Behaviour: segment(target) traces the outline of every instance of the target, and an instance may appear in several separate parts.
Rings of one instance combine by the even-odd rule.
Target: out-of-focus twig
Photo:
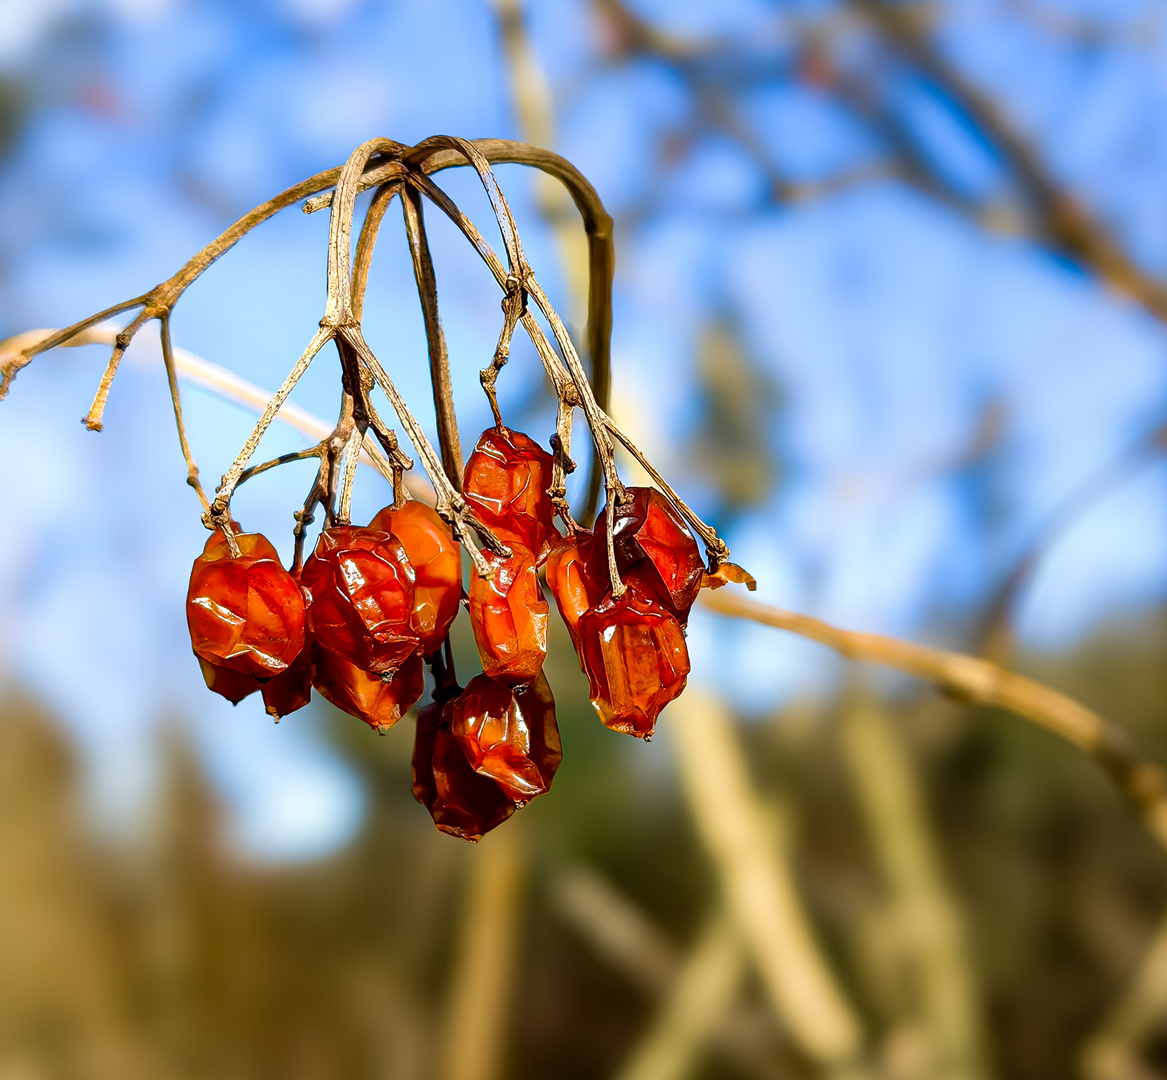
[[[683,959],[679,950],[642,909],[594,869],[584,866],[569,866],[555,875],[550,896],[560,916],[575,929],[602,959],[649,996],[657,998],[669,993],[674,997],[680,992],[678,981],[695,961],[692,956]],[[780,1080],[785,1074],[773,1057],[774,1026],[767,1012],[750,1001],[725,1012],[707,1034],[708,1041],[733,1062],[743,1074],[761,1080]],[[734,938],[735,949],[742,950],[740,939]],[[697,970],[708,970],[709,966],[700,963]],[[669,1015],[667,1005],[660,1018]]]
[[[779,1021],[799,1050],[816,1064],[825,1077],[853,1080],[871,1075],[862,1060],[863,1038],[860,1022],[826,960],[801,901],[790,867],[790,842],[782,806],[762,808],[749,777],[745,757],[722,702],[694,687],[669,707],[670,728],[675,739],[683,785],[701,839],[719,874],[726,906],[748,950]]]
[[[1124,731],[1065,694],[982,659],[881,636],[842,630],[813,618],[758,603],[724,590],[702,595],[706,608],[727,616],[748,619],[818,641],[848,658],[884,664],[935,684],[956,697],[975,704],[1008,710],[1054,733],[1091,755],[1139,810],[1146,827],[1162,848],[1167,849],[1167,771],[1157,764],[1138,758]]]
[[[559,913],[584,935],[591,946],[603,959],[646,992],[654,995],[665,991],[680,961],[677,950],[644,913],[608,883],[602,875],[586,867],[578,866],[563,870],[557,875],[552,888],[552,898]]]
[[[918,781],[910,758],[877,701],[869,696],[856,696],[847,707],[840,732],[843,755],[856,789],[862,814],[888,892],[897,949],[908,971],[917,1018],[923,1021],[930,1043],[927,1063],[921,1074],[935,1080],[981,1080],[988,1075],[985,1060],[985,1040],[975,982],[975,970],[958,904],[947,887]]]
[[[1048,514],[990,599],[979,637],[982,652],[999,662],[1005,662],[1010,650],[1015,614],[1022,597],[1043,557],[1062,537],[1101,501],[1158,460],[1167,447],[1167,425],[1162,425],[1098,467],[1073,488]]]
[[[262,411],[272,394],[228,370],[179,347],[173,351],[177,373],[184,381],[208,391],[225,400],[255,411]],[[287,400],[276,415],[275,419],[316,440],[327,438],[335,427]],[[93,327],[78,332],[61,345],[69,348],[92,344],[113,345],[118,331],[108,327]],[[389,481],[393,480],[392,468],[371,435],[367,435],[360,459],[364,464],[374,467]],[[0,342],[0,354],[9,349],[16,351],[46,338],[58,332],[51,329],[33,329]],[[410,476],[406,481],[412,496],[432,505],[434,497],[427,484]]]
[[[442,1080],[497,1080],[506,1075],[504,1065],[519,942],[519,920],[525,872],[522,829],[513,827],[490,834],[470,854],[471,866],[465,894],[458,946],[447,1005],[441,1073]]]
[[[1084,1045],[1081,1058],[1082,1073],[1088,1080],[1149,1080],[1161,1074],[1151,1070],[1139,1060],[1139,1048],[1167,1014],[1167,919],[1163,919],[1157,928],[1141,960],[1137,974],[1131,985]]]
[[[731,923],[719,912],[700,935],[699,939],[685,960],[655,1018],[615,1076],[619,1080],[683,1080],[697,1070],[703,1054],[738,994],[745,971],[744,958]]]
[[[1092,270],[1098,276],[1135,299],[1158,318],[1167,322],[1167,289],[1135,263],[1101,222],[1091,215],[1081,201],[1068,191],[1045,165],[1032,140],[1021,134],[994,99],[968,80],[945,59],[928,33],[935,10],[931,5],[892,3],[887,0],[848,0],[852,9],[865,17],[881,36],[933,83],[1003,155],[1024,196],[1041,238]]]

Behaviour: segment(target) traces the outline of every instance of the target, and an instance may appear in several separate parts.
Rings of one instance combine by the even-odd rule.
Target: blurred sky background
[[[526,4],[526,30],[554,100],[555,146],[590,178],[616,220],[614,408],[672,483],[720,527],[766,601],[855,628],[968,648],[990,595],[1054,507],[1090,475],[1156,430],[1167,409],[1167,329],[1152,314],[1047,240],[1008,159],[942,86],[871,31],[859,3],[629,0],[629,6],[562,0]],[[496,8],[482,0],[222,2],[210,0],[0,0],[0,335],[66,324],[157,284],[248,208],[303,177],[341,163],[355,145],[377,134],[412,143],[432,134],[520,136]],[[254,698],[235,709],[204,690],[182,614],[187,577],[205,536],[182,466],[153,327],[141,334],[113,387],[102,435],[82,429],[105,351],[56,350],[22,371],[0,411],[6,526],[0,533],[0,677],[50,702],[85,751],[95,816],[109,829],[133,830],[153,790],[159,724],[185,723],[231,808],[239,849],[275,861],[321,855],[354,835],[364,806],[360,785],[306,717],[270,726]],[[927,32],[947,68],[991,95],[1049,172],[1152,280],[1167,275],[1167,8],[1147,0],[947,0]],[[274,389],[308,340],[323,309],[327,216],[290,209],[246,239],[189,291],[174,316],[175,344]],[[1029,651],[1064,650],[1101,626],[1157,607],[1167,591],[1167,470],[1154,458],[1079,517],[1041,564],[1018,612],[1017,635]],[[841,669],[818,647],[759,628],[719,623],[696,611],[689,630],[695,680],[721,688],[745,714],[765,715],[799,695],[829,690]],[[497,288],[470,249],[433,211],[429,215],[464,446],[489,422],[476,373],[489,359],[499,325]],[[422,327],[398,210],[383,229],[366,304],[367,335],[407,398],[432,428]],[[187,430],[208,487],[228,468],[253,419],[245,410],[188,389]],[[265,477],[243,488],[236,515],[290,552],[291,515],[311,478],[308,465]],[[560,260],[529,175],[500,167],[534,270],[571,313]],[[554,421],[530,347],[522,347],[500,381],[504,411],[543,442]],[[336,360],[325,352],[292,399],[326,419],[336,411]],[[462,169],[438,178],[486,230],[490,207]],[[353,519],[389,501],[383,481],[364,476]],[[262,458],[300,446],[298,435],[272,428]],[[735,439],[716,441],[725,396]],[[644,39],[628,12],[649,22],[661,38]]]

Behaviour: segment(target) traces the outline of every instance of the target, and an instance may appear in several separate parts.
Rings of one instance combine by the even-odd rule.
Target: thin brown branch
[[[997,102],[948,63],[930,38],[926,8],[881,0],[849,0],[852,9],[862,14],[895,49],[928,77],[1003,154],[1024,194],[1044,239],[1143,305],[1160,320],[1167,321],[1167,289],[1137,265],[1100,221],[1093,217],[1079,199],[1059,182],[1035,149],[1031,140],[1018,131]]]
[[[200,481],[198,468],[193,458],[185,430],[178,379],[178,374],[170,332],[170,313],[160,317],[160,342],[181,449],[187,468],[187,482],[195,491],[205,511],[209,508],[209,501]]]
[[[394,196],[400,193],[402,184],[398,181],[384,184],[378,188],[366,212],[358,240],[353,269],[351,305],[354,318],[358,321],[362,319],[364,297],[376,239],[385,214]]]
[[[1160,765],[1138,758],[1123,730],[1065,694],[982,659],[877,635],[841,630],[819,620],[748,600],[727,590],[701,594],[705,606],[716,613],[761,623],[815,640],[850,659],[884,664],[935,684],[948,693],[971,704],[1007,710],[1046,729],[1093,757],[1139,812],[1152,837],[1167,851],[1167,772]]]
[[[426,334],[432,387],[440,448],[447,477],[456,490],[462,491],[463,462],[452,391],[448,353],[440,318],[435,274],[426,231],[421,197],[414,188],[406,186],[402,195],[402,205],[418,293],[422,308]]]
[[[514,163],[536,168],[558,180],[567,190],[580,214],[588,243],[588,311],[586,340],[590,363],[590,379],[596,399],[607,410],[610,394],[610,343],[612,319],[611,295],[615,261],[612,220],[591,183],[566,159],[548,150],[511,140],[479,139],[472,144],[490,163]],[[468,164],[467,158],[457,149],[438,149],[416,164],[427,175],[444,169]],[[362,189],[400,178],[403,169],[397,161],[390,161],[366,170],[361,179]],[[589,482],[585,518],[595,514],[601,473],[597,468]],[[305,202],[304,211],[313,212],[331,205],[332,193],[328,192]]]

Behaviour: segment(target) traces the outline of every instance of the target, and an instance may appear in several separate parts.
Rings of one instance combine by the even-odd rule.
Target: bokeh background
[[[148,329],[128,353],[98,436],[80,426],[105,358],[97,347],[52,351],[21,372],[0,412],[0,1078],[71,1077],[590,1077],[1149,1078],[1167,1074],[1167,865],[1095,765],[1047,734],[769,629],[693,613],[691,687],[645,746],[601,729],[560,628],[548,663],[566,753],[553,790],[475,848],[439,834],[409,794],[410,718],[382,740],[320,701],[274,727],[253,698],[235,709],[204,690],[183,623],[185,580],[205,535],[177,445],[156,339]],[[66,324],[155,285],[248,208],[380,134],[409,143],[434,133],[524,138],[564,153],[592,180],[616,222],[613,412],[757,578],[759,599],[846,626],[985,654],[1070,692],[1124,726],[1149,757],[1167,757],[1167,478],[1160,453],[1167,444],[1167,9],[1153,0],[672,0],[265,0],[1,0],[0,5],[0,336]],[[327,216],[290,209],[246,238],[187,293],[174,318],[176,345],[273,389],[311,336],[323,307]],[[497,287],[459,235],[429,214],[464,445],[489,423],[477,378],[499,331]],[[382,232],[365,311],[368,340],[431,429],[424,337],[402,225],[394,211]],[[554,186],[510,165],[498,168],[534,268],[578,335],[584,327],[577,219]],[[187,428],[205,480],[225,472],[254,419],[245,408],[187,389]],[[288,551],[311,465],[273,472],[241,489],[236,515]],[[545,440],[554,415],[531,347],[519,345],[499,384],[508,421]],[[292,398],[312,414],[333,416],[337,366],[323,354]],[[439,180],[485,229],[490,206],[461,169]],[[387,486],[370,472],[357,487],[355,519],[388,502]],[[262,455],[299,448],[303,437],[276,425]],[[474,653],[463,625],[458,653],[467,672]]]

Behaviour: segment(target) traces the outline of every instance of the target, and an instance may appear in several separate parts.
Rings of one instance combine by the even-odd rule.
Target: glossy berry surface
[[[208,541],[203,552],[193,563],[186,604],[188,626],[195,655],[207,664],[260,680],[282,673],[296,659],[305,644],[305,599],[295,579],[284,569],[273,546],[260,534],[239,534],[236,538],[241,554],[233,558],[223,534],[217,531]],[[211,688],[235,701],[244,684],[223,678]]]
[[[559,537],[552,545],[545,564],[546,581],[578,653],[579,649],[578,624],[583,615],[601,600],[607,588],[607,573],[598,581],[589,565],[596,539],[590,531],[580,530],[568,536]]]
[[[233,705],[259,690],[263,684],[261,680],[220,665],[212,664],[196,654],[206,685],[209,689],[230,701]]]
[[[360,669],[342,657],[317,646],[314,652],[314,671],[313,684],[323,697],[339,709],[362,720],[379,733],[387,732],[420,698],[424,690],[424,666],[420,653],[414,653],[406,659],[388,681],[377,675]]]
[[[631,586],[619,600],[608,599],[580,619],[578,627],[582,666],[589,679],[592,702],[605,726],[643,739],[651,736],[659,712],[683,690],[690,667],[684,631],[680,622],[657,603],[643,598]]]
[[[523,803],[546,792],[549,788],[562,756],[554,699],[545,676],[541,675],[527,687],[519,690],[483,675],[476,676],[453,702],[451,725],[453,733],[475,772],[494,780],[512,801]]]
[[[519,544],[541,561],[548,543],[556,533],[553,522],[554,509],[547,491],[551,484],[553,457],[526,435],[512,429],[491,428],[483,433],[465,468],[463,490],[476,515],[505,545]]]
[[[419,638],[423,655],[430,655],[441,646],[458,611],[462,592],[461,549],[452,536],[448,527],[435,510],[413,499],[396,509],[387,507],[379,512],[370,524],[369,528],[392,533],[403,547],[415,574],[415,593],[410,625]]]
[[[517,546],[511,558],[499,558],[484,552],[485,559],[495,568],[494,576],[488,579],[472,571],[469,593],[469,609],[472,628],[485,675],[511,683],[528,683],[538,676],[546,656],[549,607],[543,595],[532,555]]]
[[[300,579],[310,598],[308,625],[315,643],[358,667],[377,674],[392,673],[421,646],[411,626],[415,592],[415,574],[402,544],[390,534],[379,530],[340,525],[323,531],[313,555],[305,562]]]
[[[437,828],[448,834],[475,841],[508,818],[515,811],[515,804],[495,781],[474,771],[451,729],[452,701],[443,705],[431,704],[419,710],[412,762],[413,794],[429,811]]]
[[[659,490],[647,487],[630,487],[626,489],[630,502],[618,506],[614,522],[613,535],[617,566],[622,578],[636,585],[642,596],[655,598],[665,605],[671,613],[684,623],[701,587],[704,564],[697,544],[677,511]],[[606,524],[609,507],[605,505],[596,522],[595,534],[599,541],[593,547],[591,566],[593,576],[607,582]]]
[[[299,655],[285,671],[263,683],[261,688],[265,711],[277,721],[307,705],[311,698],[313,671],[311,642],[307,642]]]

